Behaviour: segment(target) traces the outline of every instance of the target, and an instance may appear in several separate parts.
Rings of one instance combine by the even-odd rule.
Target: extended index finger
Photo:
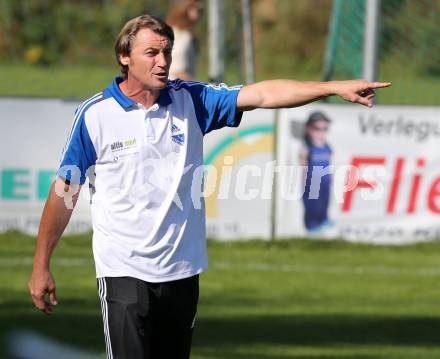
[[[383,88],[390,87],[392,85],[391,82],[370,82],[368,85],[369,88],[372,89],[379,88]]]

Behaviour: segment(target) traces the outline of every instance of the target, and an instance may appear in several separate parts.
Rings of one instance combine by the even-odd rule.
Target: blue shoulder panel
[[[62,159],[57,172],[57,175],[74,184],[84,184],[87,176],[89,175],[88,171],[91,166],[95,165],[97,156],[85,123],[85,114],[88,109],[102,99],[102,94],[93,97],[84,103],[77,109],[73,125],[67,142],[64,151]]]
[[[190,93],[193,101],[198,122],[203,134],[205,134],[213,130],[219,129],[226,126],[231,127],[235,127],[239,126],[242,116],[242,112],[237,111],[237,96],[242,86],[229,87],[224,84],[216,85],[190,81],[177,80],[169,81],[169,86],[175,90],[184,89]]]

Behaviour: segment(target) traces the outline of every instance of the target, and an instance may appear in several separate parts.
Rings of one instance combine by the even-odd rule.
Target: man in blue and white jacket
[[[132,359],[188,359],[190,354],[191,338],[198,301],[198,275],[207,268],[204,203],[200,198],[203,169],[203,135],[226,126],[237,127],[244,111],[260,108],[278,108],[299,106],[332,95],[338,95],[349,101],[371,106],[375,88],[388,87],[390,83],[372,83],[362,80],[331,82],[302,82],[287,80],[265,81],[241,87],[216,86],[203,83],[168,79],[174,36],[171,28],[160,19],[147,15],[142,15],[127,22],[118,36],[115,51],[124,76],[116,78],[109,87],[84,102],[77,110],[57,174],[42,215],[36,248],[33,271],[29,286],[35,306],[48,315],[57,303],[54,280],[50,270],[51,255],[69,220],[81,186],[88,178],[90,183],[93,230],[93,251],[103,316],[107,358]]]

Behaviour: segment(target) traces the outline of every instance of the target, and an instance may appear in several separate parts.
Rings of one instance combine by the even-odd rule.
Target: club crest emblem
[[[172,141],[182,146],[184,145],[185,141],[185,136],[182,130],[174,124],[173,124],[171,129],[172,135]]]

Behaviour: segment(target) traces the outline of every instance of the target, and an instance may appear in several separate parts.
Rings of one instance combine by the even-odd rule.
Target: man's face
[[[132,77],[143,85],[146,89],[160,89],[165,87],[168,79],[169,70],[171,63],[171,55],[172,45],[169,39],[156,33],[149,29],[141,29],[136,35],[132,45],[130,56],[121,56],[120,60],[123,64],[128,66],[128,75]]]

